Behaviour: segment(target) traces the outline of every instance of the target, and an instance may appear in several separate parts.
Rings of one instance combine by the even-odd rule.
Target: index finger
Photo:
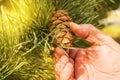
[[[79,37],[80,37],[84,38],[91,43],[94,43],[92,44],[102,41],[102,42],[107,41],[105,40],[109,38],[109,37],[101,32],[100,30],[96,28],[92,25],[90,24],[83,24],[79,25],[75,23],[71,22],[70,25],[70,29]]]

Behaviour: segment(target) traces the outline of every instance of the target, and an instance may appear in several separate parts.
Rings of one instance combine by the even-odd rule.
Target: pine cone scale
[[[58,28],[60,30],[58,30],[53,33],[54,37],[55,35],[54,44],[56,44],[56,46],[69,47],[73,46],[72,45],[72,43],[73,37],[69,28],[70,23],[72,20],[69,16],[67,12],[63,10],[59,10],[55,12],[53,16],[50,20],[51,24],[50,29],[51,27],[51,30]]]

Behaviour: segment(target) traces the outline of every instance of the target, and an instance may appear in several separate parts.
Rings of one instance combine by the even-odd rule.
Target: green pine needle
[[[118,4],[119,0],[61,0],[12,0],[0,0],[0,51],[0,80],[55,80],[54,69],[54,63],[53,56],[51,53],[51,48],[54,46],[53,43],[55,37],[52,33],[58,29],[56,28],[57,29],[51,31],[49,28],[50,24],[50,19],[53,13],[58,10],[66,10],[69,14],[73,21],[79,24],[85,23],[89,23],[97,26],[97,28],[100,24],[99,25],[98,21],[106,16],[106,12],[112,9],[116,9],[118,7],[117,2]],[[75,38],[75,40],[73,44],[75,44],[79,43],[78,38]],[[80,45],[76,45],[77,47],[82,46]],[[53,36],[53,39],[51,39],[51,35]],[[89,42],[87,46],[90,46]]]

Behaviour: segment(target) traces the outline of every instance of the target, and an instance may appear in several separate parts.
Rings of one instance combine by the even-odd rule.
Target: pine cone
[[[50,20],[51,24],[50,28],[51,32],[53,30],[55,30],[52,35],[51,37],[54,38],[53,41],[54,39],[53,43],[55,43],[53,44],[57,46],[68,47],[72,46],[72,43],[73,37],[70,30],[69,25],[72,20],[69,16],[67,12],[63,10],[59,10],[55,12],[53,16]]]

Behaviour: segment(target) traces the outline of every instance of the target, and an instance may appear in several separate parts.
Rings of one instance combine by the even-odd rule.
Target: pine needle
[[[57,28],[51,31],[50,32],[49,25],[50,27],[50,22],[49,22],[52,15],[56,10],[66,10],[70,15],[70,16],[73,20],[73,22],[75,22],[79,24],[85,23],[89,23],[97,26],[98,28],[99,23],[98,23],[101,18],[102,14],[106,14],[106,11],[108,11],[112,9],[116,9],[118,6],[116,7],[117,4],[119,0],[61,0],[12,0],[0,0],[0,80],[55,80],[54,69],[54,64],[53,55],[51,55],[51,49],[54,45],[53,44],[55,37],[53,34],[53,38],[50,37],[54,31],[57,31]],[[76,37],[75,44],[79,44],[78,38],[77,39]],[[104,7],[111,5],[113,5],[108,9]],[[78,47],[82,45],[77,45]],[[103,5],[100,4],[105,4]]]

